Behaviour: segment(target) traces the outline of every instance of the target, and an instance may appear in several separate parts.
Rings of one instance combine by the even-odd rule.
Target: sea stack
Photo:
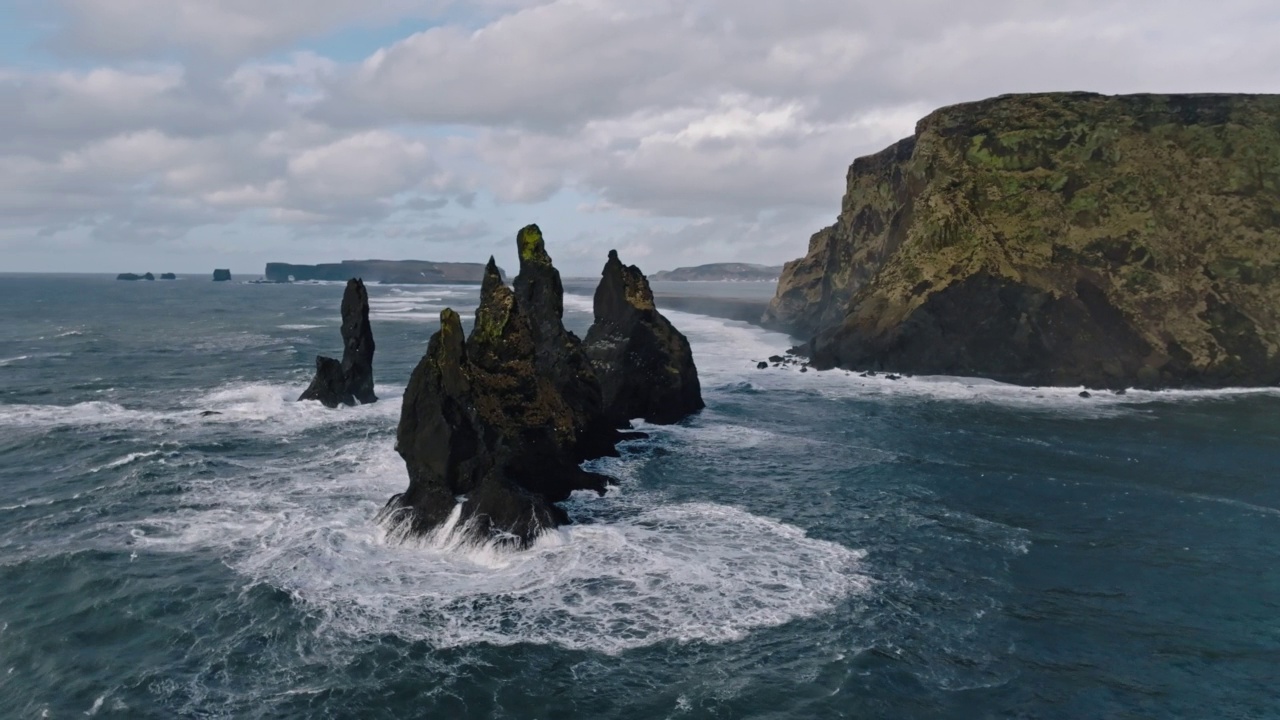
[[[344,348],[341,362],[325,356],[316,356],[316,376],[298,400],[316,400],[333,409],[340,405],[366,404],[376,402],[372,364],[375,345],[369,321],[368,295],[362,280],[353,278],[347,282],[341,305],[342,324],[341,331]]]
[[[601,385],[603,401],[615,423],[626,424],[631,418],[642,418],[648,422],[662,424],[674,423],[704,407],[696,368],[688,341],[656,308],[651,288],[644,274],[635,266],[623,265],[615,249],[611,250],[594,297],[594,322],[586,337],[586,350]]]
[[[213,281],[231,281],[231,274],[229,269],[215,269],[213,272]]]
[[[492,258],[487,265],[472,333],[464,339],[460,317],[450,308],[441,312],[441,327],[429,340],[427,351],[412,374],[404,395],[396,447],[406,463],[410,487],[390,500],[380,517],[395,536],[421,535],[441,529],[463,533],[467,539],[524,547],[546,530],[569,522],[566,512],[556,505],[576,489],[603,492],[610,478],[580,468],[585,460],[615,454],[619,435],[613,413],[604,403],[601,385],[581,341],[563,326],[563,292],[560,277],[547,254],[539,227],[530,224],[516,235],[521,267],[513,288],[506,287]]]
[[[1264,385],[1280,383],[1280,95],[1098,95],[1083,92],[1004,96],[940,109],[918,122],[915,135],[851,165],[838,222],[812,236],[807,256],[787,264],[764,322],[807,339],[814,367],[980,376],[1029,385],[1085,385],[1099,388]]]

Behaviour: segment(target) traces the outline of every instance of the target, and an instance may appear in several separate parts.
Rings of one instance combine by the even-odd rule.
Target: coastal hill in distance
[[[272,262],[266,264],[264,275],[267,282],[315,281],[334,281],[343,282],[354,277],[362,278],[366,282],[385,284],[480,284],[484,276],[485,265],[481,263],[440,262],[413,260],[345,260],[339,263],[325,263],[313,265],[306,265]],[[506,274],[499,270],[504,278]]]
[[[668,271],[654,272],[649,279],[653,281],[737,281],[760,282],[776,282],[782,273],[782,266],[769,266],[746,263],[713,263],[691,267],[683,267]]]

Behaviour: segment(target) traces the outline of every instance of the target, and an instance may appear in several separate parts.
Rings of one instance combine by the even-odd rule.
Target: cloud
[[[444,0],[265,2],[245,0],[55,0],[43,6],[56,27],[47,40],[76,64],[0,69],[0,238],[85,233],[105,241],[177,242],[194,227],[282,228],[312,236],[359,237],[375,251],[380,241],[420,237],[440,248],[509,236],[500,224],[518,216],[565,228],[565,257],[594,257],[605,243],[685,264],[740,256],[771,261],[801,252],[809,234],[836,215],[848,163],[909,133],[917,119],[937,106],[1009,92],[1051,90],[1276,92],[1280,14],[1263,1],[1112,3],[1099,0],[992,0],[979,6],[949,0],[758,2],[739,0],[488,0],[466,3]],[[299,44],[354,28],[395,27],[404,22],[422,29],[348,63]]]
[[[241,60],[269,52],[301,39],[321,35],[351,25],[374,26],[404,18],[429,18],[439,13],[448,3],[417,0],[384,0],[374,3],[345,0],[308,0],[304,3],[251,0],[53,0],[60,26],[52,41],[55,48],[66,53],[121,59],[148,57],[173,51],[226,60]]]

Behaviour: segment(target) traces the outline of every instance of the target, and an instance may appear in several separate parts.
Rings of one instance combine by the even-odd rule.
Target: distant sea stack
[[[441,329],[431,336],[426,354],[414,370],[404,394],[396,448],[406,462],[410,487],[390,500],[380,517],[395,535],[418,535],[444,529],[461,533],[470,540],[525,546],[546,530],[569,522],[566,512],[556,505],[575,490],[603,491],[610,478],[581,469],[582,461],[617,453],[616,444],[624,437],[617,429],[619,414],[606,405],[597,373],[581,340],[563,327],[563,292],[560,276],[547,253],[540,228],[530,224],[516,235],[521,267],[513,288],[506,286],[492,257],[487,265],[472,333],[464,339],[460,317],[450,308],[441,312]]]
[[[213,272],[213,281],[231,281],[231,274],[229,269],[215,269]]]
[[[345,405],[376,403],[372,364],[375,345],[369,321],[369,310],[367,290],[362,280],[355,278],[348,280],[341,304],[342,327],[341,332],[344,348],[341,361],[325,356],[316,356],[316,374],[311,384],[297,400],[317,400],[329,408]]]
[[[812,236],[807,256],[787,264],[763,322],[807,339],[814,366],[989,377],[1014,383],[1103,387],[1253,386],[1280,384],[1280,95],[1099,95],[1080,92],[1007,96],[943,108],[919,121],[915,135],[852,164],[838,222]]]
[[[782,272],[782,266],[770,266],[746,263],[715,263],[689,267],[682,267],[669,271],[656,272],[649,278],[654,281],[728,281],[777,282]]]
[[[277,282],[302,281],[343,281],[351,277],[359,276],[371,282],[386,284],[481,284],[484,277],[485,265],[477,263],[461,263],[408,260],[398,261],[376,260],[345,260],[339,263],[330,263],[314,265],[302,265],[274,262],[267,263],[264,274],[266,281]]]
[[[159,277],[160,280],[176,280],[177,278],[176,273],[162,273]]]

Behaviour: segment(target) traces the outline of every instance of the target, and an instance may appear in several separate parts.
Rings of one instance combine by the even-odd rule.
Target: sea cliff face
[[[1280,375],[1280,95],[1103,95],[1059,93],[1007,96],[940,109],[919,122],[915,135],[851,165],[838,222],[814,234],[806,256],[786,265],[764,322],[810,340],[814,365],[982,376],[1020,383],[1099,386],[1273,385]]]
[[[481,284],[485,275],[485,265],[478,263],[465,263],[410,260],[345,260],[339,263],[328,263],[313,265],[303,265],[275,262],[267,262],[263,276],[270,282],[307,281],[345,281],[349,278],[358,276],[371,283],[400,284]]]

